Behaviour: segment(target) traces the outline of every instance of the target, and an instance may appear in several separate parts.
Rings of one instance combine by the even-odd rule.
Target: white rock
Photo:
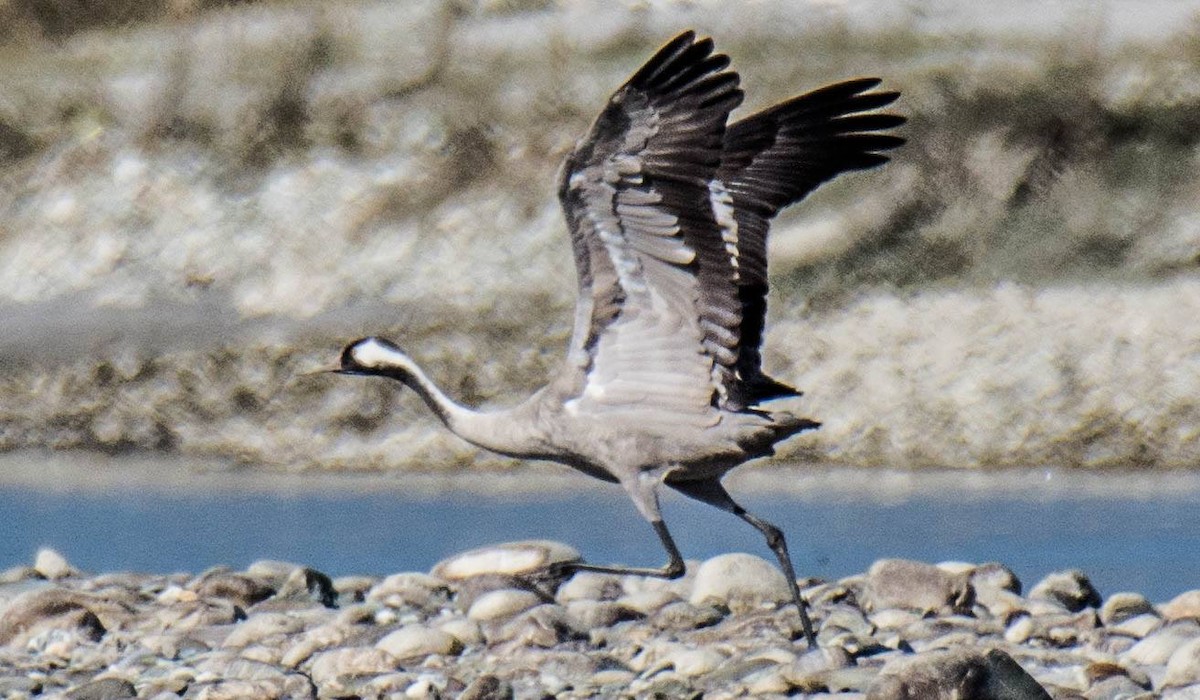
[[[455,616],[437,623],[437,628],[455,637],[467,646],[476,645],[482,643],[483,637],[479,624],[473,620],[463,617]]]
[[[558,562],[580,560],[580,555],[576,550],[562,543],[544,540],[533,540],[499,544],[468,551],[439,562],[432,570],[433,575],[449,581],[460,580],[484,574],[518,575],[532,573]]]
[[[615,575],[581,571],[574,574],[571,578],[558,588],[556,595],[556,601],[563,604],[576,600],[603,600],[615,598],[621,591],[621,582]]]
[[[543,603],[540,597],[529,591],[513,589],[502,589],[488,592],[482,595],[474,601],[467,612],[467,617],[478,622],[486,622],[509,618]]]
[[[74,571],[67,560],[55,550],[48,548],[42,548],[37,551],[33,568],[39,574],[48,579],[54,580],[64,578],[71,575]]]
[[[721,603],[730,606],[752,607],[764,602],[783,603],[791,600],[791,594],[785,577],[775,565],[759,557],[743,553],[729,553],[708,559],[698,568],[689,601],[695,605]]]
[[[395,657],[381,649],[373,647],[344,647],[319,653],[313,656],[310,668],[310,675],[314,683],[320,686],[334,683],[340,676],[356,676],[388,673],[397,669],[399,664]]]
[[[1123,658],[1143,666],[1161,665],[1166,664],[1177,649],[1200,636],[1200,627],[1192,623],[1178,623],[1160,629],[1141,640],[1121,656]]]
[[[261,641],[275,635],[288,635],[303,629],[303,622],[297,618],[283,613],[268,612],[255,614],[239,624],[226,636],[222,646],[229,648],[241,648]]]
[[[391,632],[376,643],[375,648],[386,652],[397,659],[404,659],[427,656],[432,654],[443,655],[456,655],[462,651],[463,643],[455,636],[441,629],[433,629],[420,625],[409,625]]]

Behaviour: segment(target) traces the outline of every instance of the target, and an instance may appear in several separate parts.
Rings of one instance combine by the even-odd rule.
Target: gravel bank
[[[33,564],[0,573],[0,695],[6,698],[316,698],[693,697],[998,698],[1194,698],[1200,691],[1200,590],[1157,604],[1136,593],[1115,593],[1103,601],[1081,571],[1053,573],[1027,589],[1003,565],[880,560],[865,573],[836,581],[802,581],[819,630],[820,650],[806,651],[784,580],[772,564],[747,554],[729,554],[690,564],[685,578],[672,582],[582,573],[564,581],[538,574],[546,564],[579,556],[565,544],[522,541],[464,553],[437,564],[431,572],[337,578],[288,562],[260,561],[241,571],[214,569],[198,574],[80,573],[54,551],[42,550]]]

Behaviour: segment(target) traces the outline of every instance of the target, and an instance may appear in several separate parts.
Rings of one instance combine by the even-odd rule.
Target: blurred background
[[[344,342],[367,333],[394,338],[454,397],[479,405],[512,403],[539,387],[564,353],[575,295],[574,269],[555,193],[558,165],[613,90],[663,42],[687,27],[712,36],[740,72],[747,99],[737,116],[839,79],[876,75],[904,94],[892,110],[907,115],[906,144],[883,169],[841,177],[777,219],[771,238],[772,292],[765,361],[769,373],[806,390],[794,407],[824,426],[786,444],[775,464],[852,468],[834,482],[871,482],[870,470],[1017,469],[1039,490],[1049,474],[1077,473],[1159,494],[1148,475],[1200,465],[1200,11],[1190,2],[992,2],[837,0],[782,2],[535,0],[268,1],[192,0],[0,0],[0,450],[0,483],[41,488],[70,481],[112,488],[104,473],[136,463],[139,483],[188,485],[177,471],[382,473],[403,489],[405,475],[485,470],[540,476],[559,471],[482,454],[445,432],[411,394],[388,382],[301,375],[333,361]]]

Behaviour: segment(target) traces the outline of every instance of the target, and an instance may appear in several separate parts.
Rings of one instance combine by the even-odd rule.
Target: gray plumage
[[[481,413],[453,403],[396,345],[378,338],[364,338],[345,347],[338,372],[392,377],[413,388],[452,432],[481,447],[510,456],[559,461],[597,478],[621,484],[659,536],[670,558],[661,570],[574,563],[570,569],[675,577],[683,574],[683,560],[662,520],[656,491],[659,483],[739,516],[762,532],[788,578],[809,645],[815,640],[782,533],[736,504],[719,482],[726,472],[748,460],[773,454],[776,443],[819,424],[786,411],[762,408],[763,402],[800,393],[763,373],[760,355],[768,291],[766,244],[769,223],[776,213],[841,172],[878,166],[904,140],[880,132],[903,124],[904,118],[872,111],[896,100],[897,92],[871,92],[878,78],[842,82],[792,99],[727,126],[728,115],[744,98],[726,55],[714,53],[712,41],[686,32],[665,45],[616,93],[564,163],[559,190],[572,241],[579,285],[574,328],[563,367],[548,385],[514,408]]]

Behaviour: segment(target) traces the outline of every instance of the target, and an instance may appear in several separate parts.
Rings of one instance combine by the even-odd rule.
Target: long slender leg
[[[767,545],[775,554],[786,578],[794,601],[798,609],[805,637],[810,648],[816,648],[816,639],[808,612],[808,604],[801,596],[796,580],[796,576],[783,533],[778,527],[748,512],[733,500],[720,482],[715,480],[666,482],[667,485],[685,495],[733,514],[751,525],[764,535]]]
[[[682,557],[662,518],[657,493],[657,488],[667,470],[653,470],[639,473],[634,479],[623,484],[640,512],[653,527],[668,555],[668,562],[660,568],[627,567],[598,565],[579,562],[565,562],[556,566],[561,572],[585,571],[623,575],[635,575],[674,579],[684,575],[685,565]]]

